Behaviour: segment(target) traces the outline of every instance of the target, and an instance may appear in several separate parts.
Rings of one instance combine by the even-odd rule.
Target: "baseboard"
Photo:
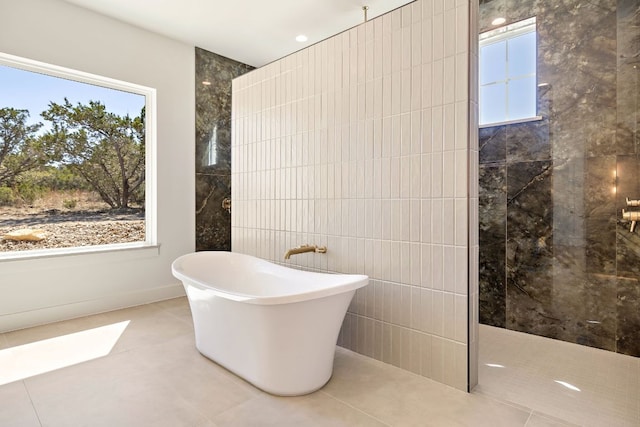
[[[178,297],[186,295],[181,282],[169,285],[151,289],[122,293],[101,298],[83,301],[57,306],[47,307],[29,311],[0,316],[0,333],[76,318],[154,302]]]

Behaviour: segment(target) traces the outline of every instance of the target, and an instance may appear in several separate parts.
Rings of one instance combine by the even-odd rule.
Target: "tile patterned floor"
[[[640,426],[640,359],[593,348],[522,333],[481,325],[480,336],[479,384],[473,392],[531,408],[534,414],[540,412],[553,415],[572,425],[591,426]]]
[[[477,392],[467,394],[427,379],[340,348],[336,352],[334,376],[322,390],[306,396],[291,398],[276,397],[262,392],[200,355],[195,348],[189,308],[184,297],[162,302],[4,334],[0,334],[0,426],[349,426],[565,426],[571,422],[589,425],[625,425],[630,408],[637,408],[638,395],[628,397],[626,393],[638,387],[638,360],[624,358],[626,365],[610,361],[606,371],[562,376],[568,382],[590,379],[601,387],[598,392],[606,393],[608,381],[612,380],[610,406],[596,407],[601,397],[594,391],[587,403],[577,404],[578,398],[563,390],[542,396],[530,384],[542,387],[538,372],[554,372],[555,360],[573,356],[550,352],[553,359],[528,373],[522,368],[514,369],[514,377],[507,374],[512,368],[481,368],[481,384]],[[55,337],[84,336],[81,331],[98,330],[112,324],[127,325],[108,355],[11,382],[1,381],[14,366],[39,366],[44,352],[36,350],[30,357],[27,344],[37,342],[48,343],[47,360],[66,353]],[[517,366],[511,362],[497,358],[505,353],[501,348],[508,346],[524,365],[527,360],[534,358],[517,336],[513,344],[499,343],[499,334],[490,334],[483,327],[480,338],[486,340],[482,349],[490,348],[483,360],[499,360],[505,366]],[[583,411],[590,406],[595,415],[575,414],[575,410]],[[572,403],[553,404],[564,396]],[[605,424],[612,419],[619,420],[620,424]],[[11,359],[19,352],[20,360]],[[82,353],[79,346],[74,355]]]

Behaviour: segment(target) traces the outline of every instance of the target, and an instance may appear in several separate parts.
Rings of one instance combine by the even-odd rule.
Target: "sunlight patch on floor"
[[[0,350],[0,385],[5,384],[91,360],[108,355],[111,351],[130,322],[130,320],[91,329],[18,346]]]

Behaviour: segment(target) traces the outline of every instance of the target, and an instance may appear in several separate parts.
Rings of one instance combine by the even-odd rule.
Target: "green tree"
[[[78,104],[74,106],[65,98],[63,105],[51,102],[48,109],[42,113],[43,118],[51,123],[51,130],[42,138],[56,147],[61,154],[61,162],[83,178],[101,197],[111,208],[128,208],[131,202],[142,202],[144,198],[145,160],[145,116],[144,107],[139,116],[132,118],[128,116],[122,117],[106,111],[104,104],[98,101],[90,101],[88,105]]]
[[[27,120],[29,116],[29,111],[10,108],[0,108],[0,187],[9,187],[14,185],[18,177],[26,172],[42,166],[54,158],[56,154],[53,146],[48,141],[40,138],[37,134],[42,125],[41,123],[28,125]]]

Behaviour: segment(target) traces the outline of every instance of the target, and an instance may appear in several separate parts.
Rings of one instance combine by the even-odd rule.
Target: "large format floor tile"
[[[480,384],[474,393],[468,394],[425,378],[338,347],[333,377],[321,391],[298,397],[276,397],[263,392],[203,356],[196,350],[189,307],[185,297],[8,333],[0,335],[0,359],[23,368],[24,375],[9,383],[0,385],[0,426],[317,426],[508,426],[537,427],[579,425],[595,426],[632,425],[640,419],[638,388],[640,384],[639,360],[605,352],[554,346],[555,341],[540,343],[529,335],[481,329],[481,349]],[[61,358],[58,368],[29,373],[29,363],[48,361]],[[582,388],[579,393],[551,380],[557,378]],[[106,340],[105,354],[89,351]],[[12,355],[19,355],[27,360],[11,360]],[[64,364],[66,358],[71,358],[73,363]]]
[[[433,426],[458,425],[481,426],[524,426],[529,416],[529,409],[505,404],[484,396],[465,393],[392,366],[338,348],[333,378],[324,389],[326,393],[375,417],[390,425],[410,425]]]
[[[27,391],[23,382],[15,382],[7,385],[0,386],[0,426],[27,427],[36,427],[41,425],[38,418]]]
[[[574,424],[588,426],[640,426],[640,359],[607,351],[527,334],[481,325],[480,336],[479,384],[475,392],[498,399],[524,405],[541,414],[547,414]],[[545,420],[531,419],[529,424],[544,425]]]

